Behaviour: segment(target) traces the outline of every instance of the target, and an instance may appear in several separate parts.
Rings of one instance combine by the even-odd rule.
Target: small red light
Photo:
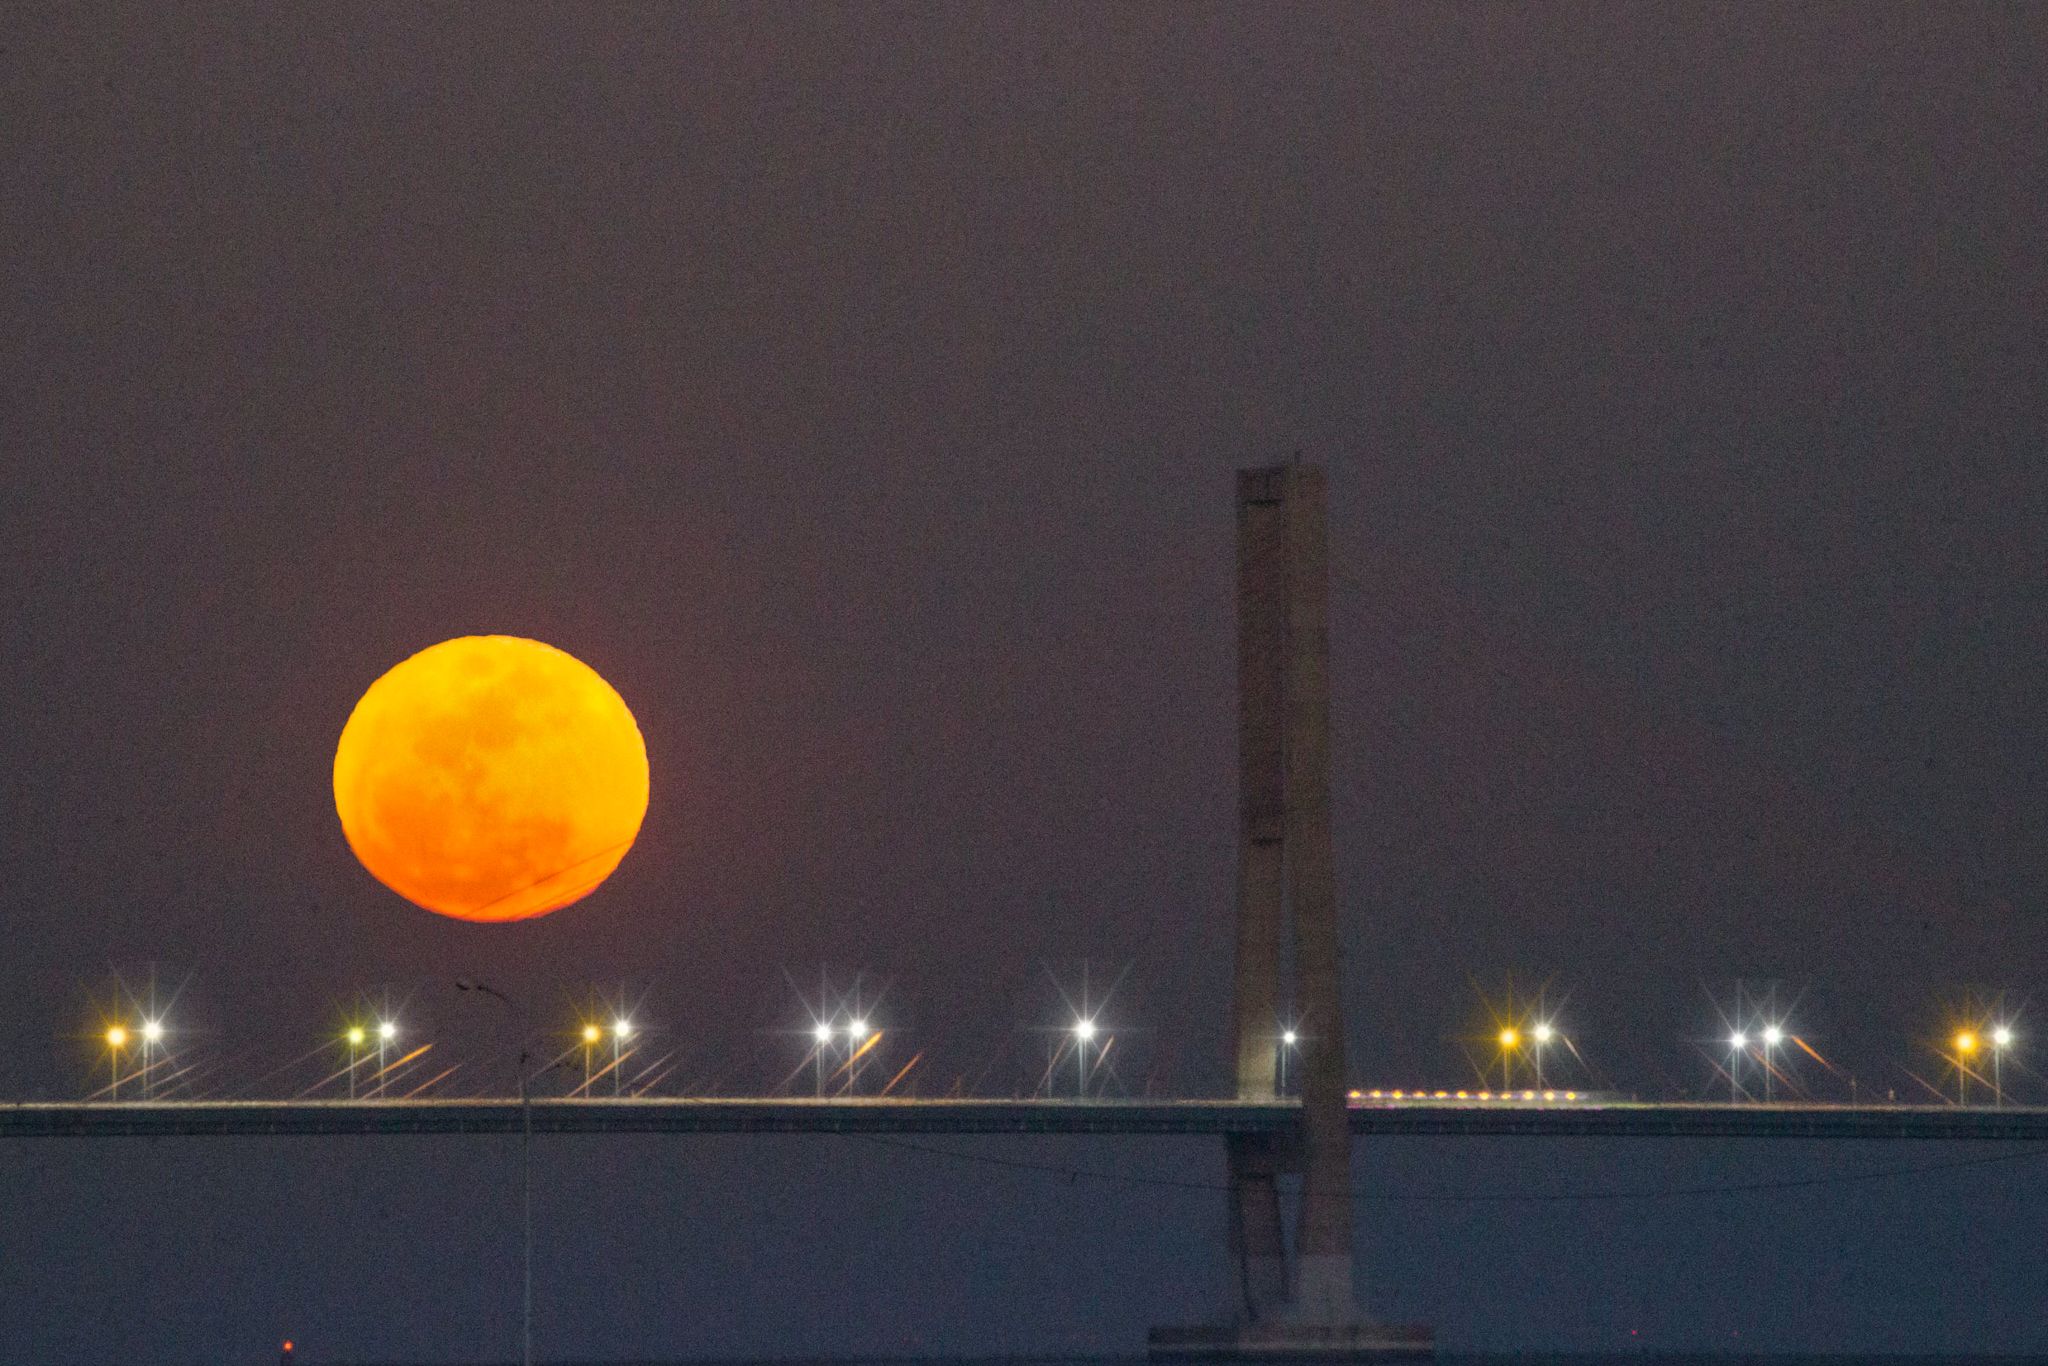
[[[283,1352],[289,1353],[294,1350],[294,1344],[292,1340],[283,1340],[282,1347]]]

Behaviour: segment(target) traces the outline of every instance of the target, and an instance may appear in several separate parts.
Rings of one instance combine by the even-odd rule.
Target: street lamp
[[[1996,1105],[2003,1106],[2002,1071],[2002,1059],[2004,1051],[2011,1046],[2014,1040],[2013,1032],[2008,1026],[2000,1025],[1993,1029],[1991,1036],[1993,1046],[1994,1092]]]
[[[120,1075],[120,1053],[127,1044],[129,1035],[125,1027],[117,1024],[106,1029],[105,1038],[110,1050],[110,1100],[117,1101]]]
[[[860,1067],[861,1044],[869,1036],[870,1025],[864,1018],[856,1017],[848,1023],[847,1030],[849,1054],[847,1090],[851,1094],[857,1094],[857,1084]]]
[[[586,1023],[581,1029],[585,1066],[584,1096],[588,1096],[592,1080],[593,1054],[594,1049],[602,1037],[602,1032],[595,1023]]]
[[[1749,1040],[1745,1031],[1738,1029],[1732,1032],[1729,1041],[1731,1052],[1729,1073],[1730,1081],[1730,1104],[1736,1103],[1740,1097],[1739,1076],[1740,1062],[1749,1047]]]
[[[156,1047],[163,1039],[164,1029],[160,1019],[148,1019],[143,1023],[141,1031],[144,1046],[142,1075],[143,1099],[148,1100],[153,1098],[155,1080],[153,1074]]]
[[[1545,1047],[1551,1042],[1555,1034],[1554,1026],[1546,1021],[1539,1021],[1532,1029],[1534,1067],[1537,1090],[1543,1090],[1545,1085],[1543,1060]]]
[[[614,1092],[615,1098],[622,1094],[622,1079],[623,1044],[634,1032],[631,1022],[622,1017],[614,1019],[612,1029],[614,1044]]]
[[[1085,1097],[1088,1080],[1087,1057],[1088,1047],[1096,1037],[1097,1025],[1092,1018],[1082,1017],[1075,1021],[1072,1029],[1076,1042],[1077,1068],[1077,1097]]]
[[[814,1047],[815,1094],[822,1098],[825,1078],[824,1068],[827,1055],[834,1033],[832,1026],[829,1022],[821,1021],[814,1027]]]
[[[1780,1026],[1773,1024],[1765,1027],[1762,1032],[1765,1098],[1768,1103],[1772,1099],[1775,1069],[1773,1061],[1775,1050],[1783,1040],[1784,1034]]]
[[[1958,1072],[1959,1104],[1967,1104],[1967,1081],[1969,1073],[1968,1060],[1978,1047],[1978,1039],[1974,1031],[1964,1030],[1956,1035],[1954,1041],[1958,1056]]]
[[[1512,1056],[1520,1041],[1520,1032],[1511,1026],[1502,1029],[1497,1037],[1502,1051],[1503,1071],[1503,1090],[1512,1090]]]
[[[349,1047],[348,1083],[350,1100],[356,1099],[357,1091],[357,1073],[359,1058],[359,1052],[367,1037],[366,1032],[361,1026],[351,1026],[346,1033],[346,1041]]]
[[[378,1071],[376,1077],[376,1094],[383,1097],[386,1085],[386,1069],[387,1047],[395,1040],[397,1033],[397,1024],[390,1020],[379,1021],[377,1032],[377,1055]]]
[[[532,1366],[533,1270],[533,1235],[531,1161],[531,1107],[528,1080],[530,1027],[525,1010],[500,991],[481,982],[459,980],[454,984],[459,991],[477,993],[496,1000],[515,1017],[519,1030],[518,1075],[518,1096],[521,1112],[521,1171],[523,1288],[522,1293],[521,1366]]]
[[[1299,1036],[1296,1030],[1288,1029],[1283,1031],[1280,1037],[1281,1046],[1278,1059],[1278,1090],[1285,1095],[1287,1084],[1287,1063],[1289,1054],[1298,1046]]]

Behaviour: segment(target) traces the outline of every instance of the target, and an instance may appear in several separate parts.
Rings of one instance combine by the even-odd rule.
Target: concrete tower
[[[1326,481],[1318,466],[1287,465],[1239,471],[1236,490],[1240,771],[1238,917],[1233,1013],[1236,1091],[1241,1101],[1274,1103],[1284,1008],[1299,1042],[1300,1128],[1287,1136],[1237,1135],[1227,1140],[1231,1247],[1239,1282],[1239,1310],[1229,1328],[1154,1330],[1150,1346],[1155,1359],[1218,1360],[1281,1357],[1338,1361],[1428,1357],[1433,1350],[1428,1330],[1378,1327],[1360,1322],[1354,1292],[1349,1126],[1331,823]],[[1302,1182],[1292,1250],[1281,1218],[1280,1177],[1299,1173]]]
[[[1292,925],[1293,1015],[1301,1049],[1301,1199],[1291,1277],[1286,1274],[1276,1183],[1283,1154],[1242,1144],[1232,1148],[1233,1227],[1241,1244],[1246,1318],[1334,1324],[1354,1321],[1349,1138],[1329,792],[1330,774],[1326,481],[1320,467],[1292,465],[1239,472],[1237,488],[1240,770],[1239,932],[1235,1003],[1238,1093],[1242,1100],[1272,1100],[1278,1054],[1284,926]]]

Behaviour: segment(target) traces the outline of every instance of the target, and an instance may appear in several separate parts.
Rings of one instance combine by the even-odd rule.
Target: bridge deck
[[[534,1099],[530,1118],[535,1133],[721,1133],[1217,1135],[1288,1131],[1298,1123],[1297,1106],[1214,1100],[1146,1101],[654,1098],[618,1099]],[[1602,1101],[1573,1104],[1389,1103],[1354,1105],[1350,1112],[1353,1133],[1367,1135],[2003,1140],[2048,1140],[2048,1107],[2010,1107],[1673,1104]],[[0,1104],[0,1137],[502,1134],[521,1128],[520,1102],[506,1098],[462,1100],[253,1101]]]

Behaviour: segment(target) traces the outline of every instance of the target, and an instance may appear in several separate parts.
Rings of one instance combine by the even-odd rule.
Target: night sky
[[[1482,993],[1549,982],[1598,1085],[1672,1099],[1707,1088],[1715,1001],[1737,979],[1778,982],[1801,1034],[1864,1090],[1912,1097],[1964,992],[2035,994],[2048,1072],[2048,402],[2048,10],[2036,6],[1651,6],[15,8],[0,35],[0,1035],[0,1096],[74,1098],[92,1087],[94,1003],[115,972],[183,983],[180,1045],[233,1089],[313,1046],[358,992],[390,993],[476,1090],[510,1075],[500,1021],[447,984],[480,976],[562,1023],[577,996],[627,983],[683,1060],[673,1087],[762,1090],[804,1055],[788,982],[865,969],[926,1090],[1030,1091],[1064,982],[1125,978],[1109,1009],[1131,1095],[1221,1090],[1235,852],[1232,470],[1302,456],[1330,469],[1336,810],[1353,1077],[1363,1085],[1470,1084]],[[1137,1349],[1147,1324],[1199,1319],[1226,1300],[1220,1195],[1048,1176],[825,1138],[541,1140],[541,1355]],[[473,1361],[516,1349],[514,1148],[500,1139],[0,1144],[0,1361],[264,1361],[287,1334],[314,1357]],[[2048,1349],[2048,1161],[1793,1193],[1599,1204],[1363,1204],[1359,1252],[1369,1304],[1463,1346]],[[361,690],[410,652],[470,631],[536,636],[588,661],[627,698],[647,739],[655,793],[639,846],[590,900],[535,923],[472,927],[418,911],[369,879],[344,845],[328,785],[336,736]],[[1358,1149],[1368,1196],[1697,1186],[1945,1161],[1954,1148],[1382,1140]],[[1135,1140],[946,1143],[959,1152],[1178,1179],[1222,1178],[1218,1144]]]

